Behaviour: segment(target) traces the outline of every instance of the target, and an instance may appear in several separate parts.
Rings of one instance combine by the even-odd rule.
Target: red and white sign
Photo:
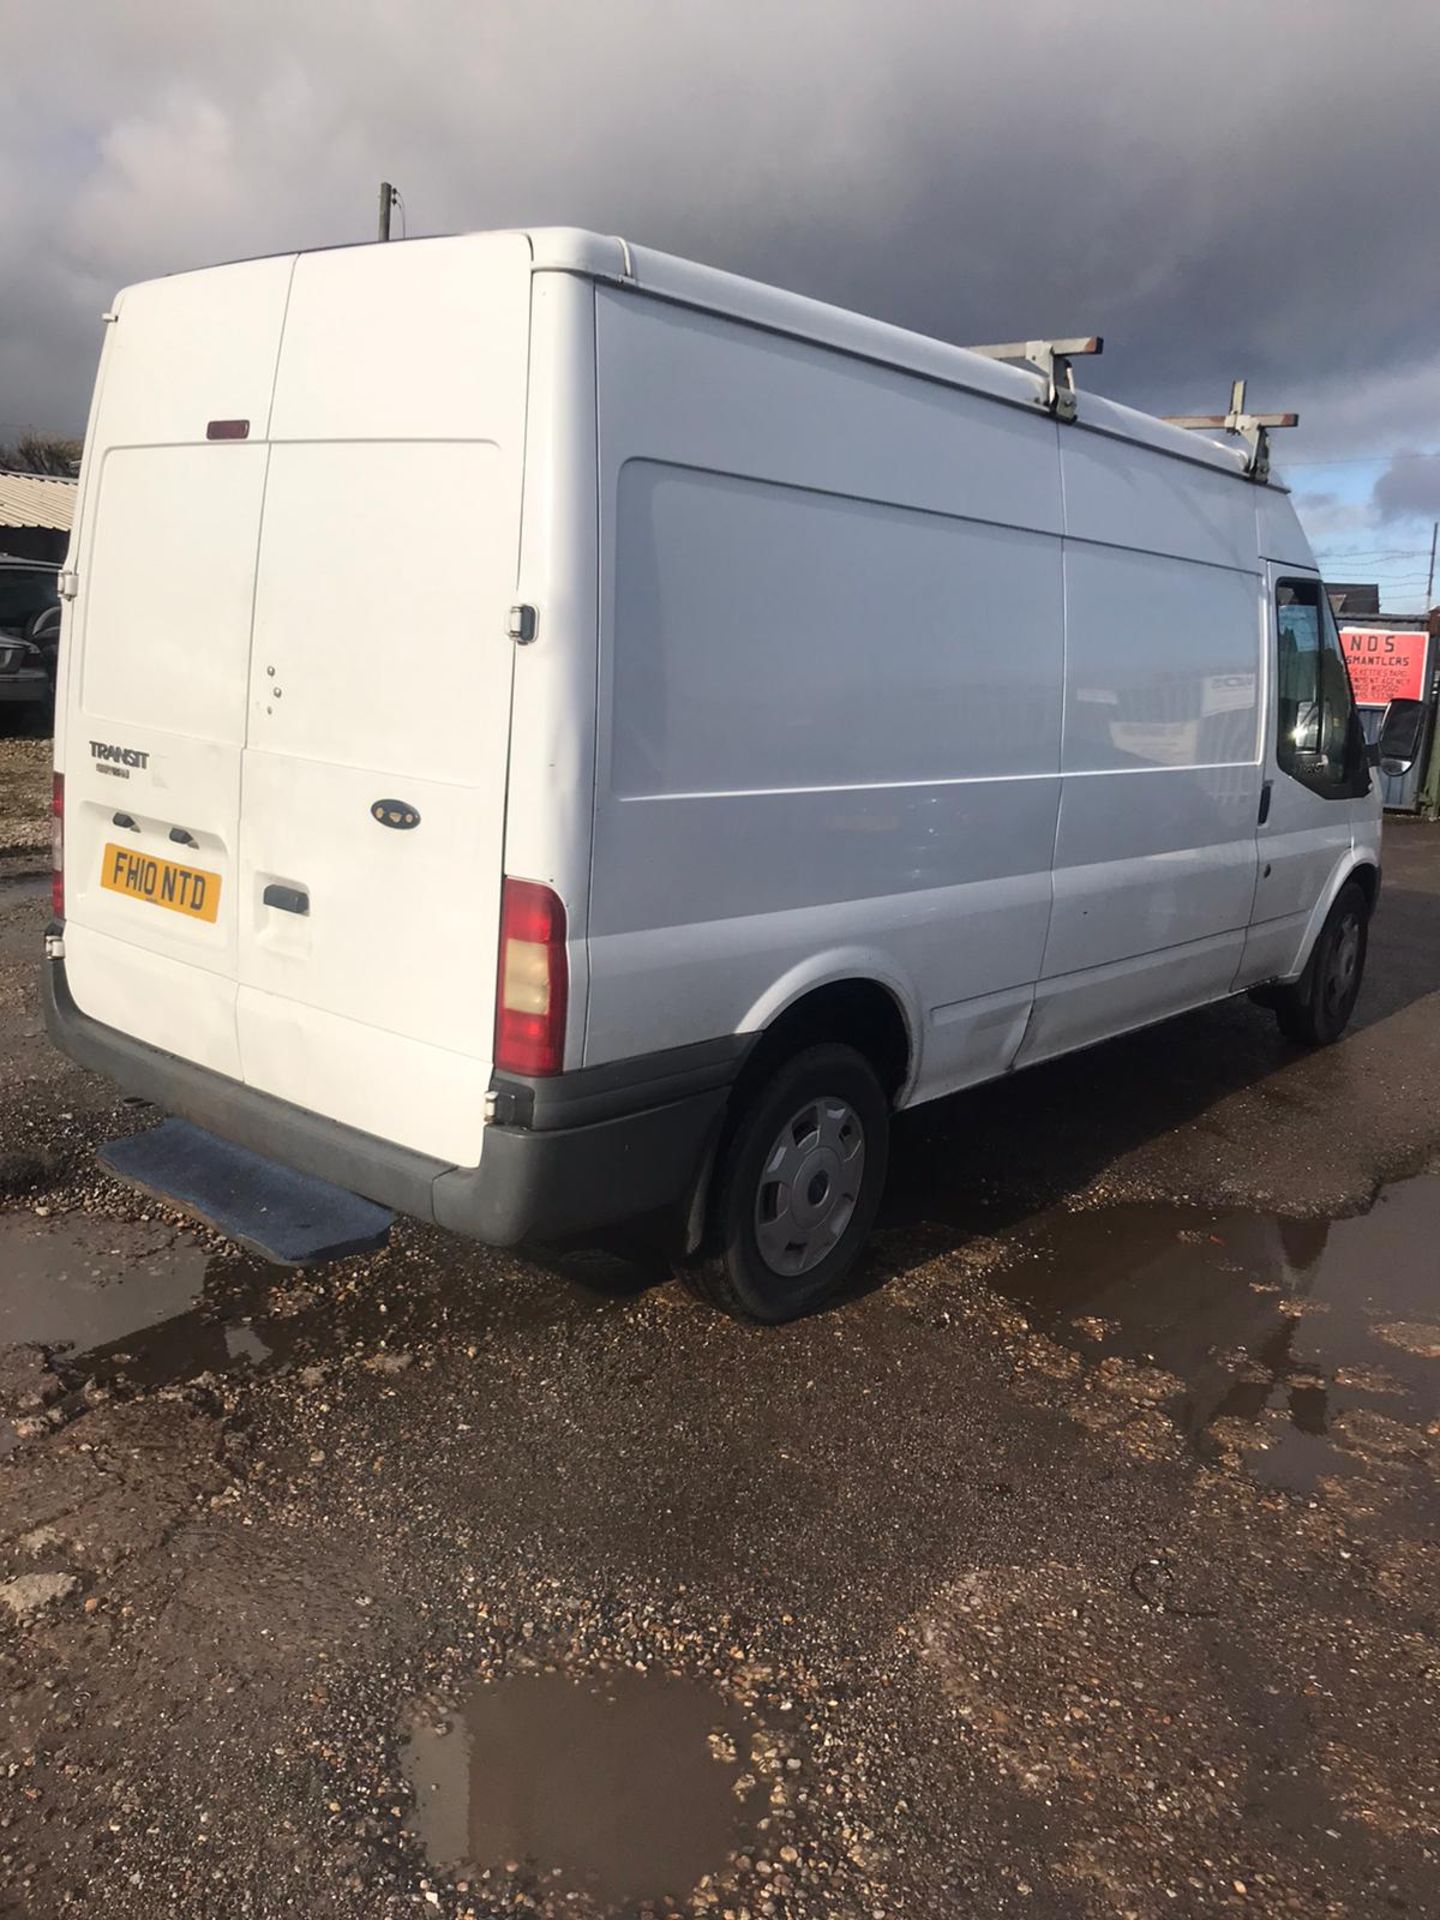
[[[1420,700],[1424,697],[1424,681],[1428,636],[1425,632],[1399,632],[1370,630],[1346,626],[1341,628],[1341,637],[1356,701],[1359,705],[1382,706],[1397,698]]]

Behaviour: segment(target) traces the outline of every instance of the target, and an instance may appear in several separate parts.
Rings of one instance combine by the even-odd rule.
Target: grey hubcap
[[[1359,963],[1361,936],[1360,922],[1356,916],[1348,914],[1338,931],[1331,958],[1327,982],[1327,998],[1332,1009],[1342,1006],[1354,990]]]
[[[864,1130],[854,1110],[839,1097],[824,1097],[808,1102],[793,1115],[774,1141],[763,1163],[755,1204],[755,1234],[760,1255],[771,1271],[784,1276],[802,1275],[815,1267],[837,1246],[854,1213],[863,1180],[865,1156]]]

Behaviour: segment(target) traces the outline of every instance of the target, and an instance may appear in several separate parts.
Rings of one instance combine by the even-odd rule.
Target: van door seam
[[[1056,916],[1056,865],[1065,794],[1065,751],[1069,685],[1068,630],[1068,562],[1069,538],[1065,463],[1059,423],[1052,427],[1056,443],[1056,460],[1059,480],[1061,529],[1059,544],[1061,599],[1061,665],[1059,735],[1056,774],[1057,797],[1049,869],[1049,908],[1039,966],[1033,986],[1036,990],[1044,978]],[[1030,1023],[1028,1019],[1016,1057],[1024,1046]],[[1032,995],[1031,1018],[1035,1009]]]
[[[246,1065],[239,1027],[239,995],[243,985],[241,970],[245,818],[245,796],[253,685],[255,620],[258,603],[258,585],[263,552],[268,486],[273,450],[271,430],[294,281],[300,255],[292,256],[280,321],[265,423],[265,458],[256,528],[243,694],[243,721],[237,775],[235,842],[232,853],[235,961],[235,992],[231,1010],[236,1059],[242,1083],[246,1082]]]
[[[500,793],[500,873],[494,877],[497,891],[496,910],[496,949],[493,956],[494,976],[492,1007],[498,1009],[501,989],[499,945],[499,923],[505,874],[508,870],[508,830],[510,814],[510,783],[513,764],[517,678],[515,644],[506,638],[508,689],[503,772]],[[526,235],[526,244],[530,247],[532,264],[528,279],[526,310],[525,392],[520,414],[519,472],[517,506],[517,542],[514,557],[514,593],[518,595],[524,554],[525,497],[529,476],[530,407],[533,390],[534,308],[537,278],[533,270],[533,244]],[[493,1071],[497,1012],[493,1011],[489,1049]],[[480,1159],[484,1152],[482,1135]]]
[[[1272,642],[1272,611],[1274,588],[1271,569],[1267,564],[1258,577],[1259,597],[1260,679],[1257,724],[1260,729],[1257,766],[1260,778],[1260,798],[1264,795],[1267,784],[1273,785],[1269,762],[1273,732],[1271,659],[1276,650]],[[1245,968],[1249,931],[1257,925],[1257,913],[1260,903],[1260,881],[1264,824],[1258,818],[1258,798],[1252,836],[1253,858],[1251,903],[1245,923],[1247,939],[1243,940],[1231,981],[1232,991],[1239,991]]]
[[[601,429],[601,381],[599,367],[600,289],[592,282],[589,308],[593,406],[593,456],[591,476],[593,487],[595,544],[594,589],[594,647],[592,659],[594,695],[593,741],[587,873],[586,942],[586,1001],[582,1030],[582,1065],[589,1063],[591,1021],[595,996],[593,930],[602,761],[602,740],[606,729],[613,731],[613,699],[601,712],[604,687],[605,562],[604,547],[605,528],[603,486],[604,468]]]

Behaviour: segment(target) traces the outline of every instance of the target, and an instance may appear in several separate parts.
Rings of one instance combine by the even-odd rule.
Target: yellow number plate
[[[101,884],[106,889],[212,924],[217,920],[222,876],[155,857],[129,848],[107,843],[104,847]]]

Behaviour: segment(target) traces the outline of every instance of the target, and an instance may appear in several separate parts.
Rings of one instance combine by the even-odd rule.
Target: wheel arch
[[[908,986],[873,956],[860,952],[837,954],[793,968],[753,1003],[737,1027],[756,1036],[746,1063],[746,1073],[768,1069],[784,1052],[825,1039],[855,1046],[872,1063],[892,1105],[901,1104],[919,1069],[922,1030],[918,1002]]]
[[[1317,901],[1306,927],[1293,973],[1286,976],[1287,980],[1299,979],[1308,965],[1321,931],[1337,898],[1346,885],[1353,881],[1364,887],[1372,913],[1379,898],[1380,884],[1380,868],[1370,848],[1353,848],[1346,859],[1338,863],[1328,886]]]
[[[919,1070],[920,1027],[916,999],[890,970],[875,964],[870,955],[832,955],[826,964],[809,963],[784,976],[750,1007],[737,1029],[755,1035],[692,1192],[685,1232],[685,1251],[693,1255],[704,1241],[713,1175],[736,1117],[756,1090],[784,1059],[806,1046],[830,1039],[854,1046],[873,1066],[892,1109],[901,1105]]]

